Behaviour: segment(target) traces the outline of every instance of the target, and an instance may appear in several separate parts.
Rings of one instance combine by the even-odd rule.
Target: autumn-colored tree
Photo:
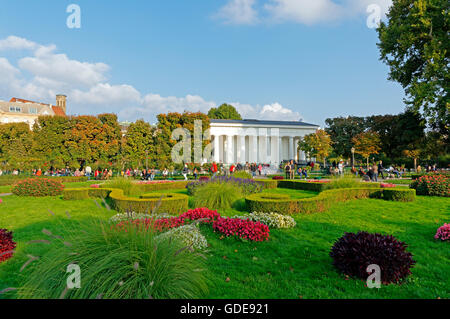
[[[29,127],[29,125],[25,123],[9,123],[7,124],[0,124],[0,161],[6,162],[11,169],[29,169],[31,164],[38,159],[33,157],[32,151],[33,141],[33,134]]]
[[[411,158],[414,160],[414,169],[417,170],[417,159],[419,158],[421,151],[419,149],[416,149],[412,150],[405,150],[403,153],[406,157]]]
[[[329,155],[332,149],[331,142],[331,138],[329,134],[323,130],[319,129],[314,133],[304,136],[302,140],[298,142],[298,147],[307,154],[311,157],[316,157],[318,160],[325,161],[327,156]]]
[[[368,131],[359,134],[352,139],[353,143],[354,143],[355,153],[360,154],[362,157],[367,159],[367,168],[369,168],[369,159],[370,155],[374,154],[378,154],[380,147],[381,142],[378,133],[372,132],[373,131]]]

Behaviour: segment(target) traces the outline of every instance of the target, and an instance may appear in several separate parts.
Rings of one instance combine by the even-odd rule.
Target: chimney
[[[66,112],[66,102],[67,96],[65,95],[60,94],[56,95],[56,106],[61,107],[63,110],[65,114]]]

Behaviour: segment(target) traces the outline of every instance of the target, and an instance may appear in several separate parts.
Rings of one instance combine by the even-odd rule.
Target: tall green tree
[[[123,142],[122,150],[122,155],[127,163],[123,164],[129,164],[133,168],[141,168],[146,164],[146,160],[152,167],[157,161],[157,157],[155,156],[154,141],[154,135],[155,129],[148,123],[143,120],[139,120],[129,126]]]
[[[39,160],[33,157],[33,134],[30,130],[29,125],[25,123],[9,123],[7,124],[0,124],[0,161],[7,163],[6,167],[12,169],[29,169],[34,162]]]
[[[381,55],[381,60],[390,67],[389,79],[400,83],[405,90],[407,96],[406,103],[413,110],[417,112],[422,110],[431,127],[439,131],[448,142],[448,132],[450,124],[449,88],[450,78],[449,72],[450,58],[449,25],[450,19],[449,0],[398,0],[393,2],[388,14],[386,23],[382,22],[378,29],[379,41],[378,45]]]
[[[332,144],[336,157],[342,156],[348,158],[352,156],[351,150],[353,146],[352,139],[359,134],[365,131],[367,127],[366,120],[364,117],[358,117],[350,116],[346,117],[330,118],[325,121],[327,126],[325,130],[330,136],[333,143]]]
[[[223,119],[238,120],[242,120],[241,116],[234,106],[224,103],[226,104],[223,104],[217,108],[211,108],[208,113],[208,117],[211,119]]]

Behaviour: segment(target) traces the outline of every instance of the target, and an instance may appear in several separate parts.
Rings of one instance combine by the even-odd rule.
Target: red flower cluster
[[[254,222],[249,220],[245,220],[237,218],[225,218],[219,217],[213,224],[213,229],[220,232],[226,236],[236,236],[243,239],[248,240],[260,242],[264,241],[269,239],[269,233],[270,231],[268,226],[259,222]]]
[[[329,180],[307,180],[307,182],[316,183],[328,183],[331,181]]]
[[[435,234],[435,239],[440,239],[443,241],[445,241],[450,240],[450,224],[445,223],[445,224],[438,229],[436,235]]]
[[[414,181],[410,186],[411,188],[416,189],[417,195],[433,196],[437,196],[450,197],[450,176],[441,174],[443,175],[428,175],[422,176],[418,179]]]
[[[212,223],[218,219],[219,217],[220,219],[220,215],[216,210],[214,211],[207,208],[197,208],[193,210],[189,210],[185,213],[180,216],[183,220],[188,220],[192,221],[202,219],[206,219],[203,223]]]
[[[12,193],[18,196],[31,196],[35,197],[52,196],[56,196],[62,194],[64,186],[60,181],[44,178],[32,178],[23,180],[16,183],[12,188]]]
[[[284,180],[284,177],[282,176],[274,176],[273,175],[272,180]]]
[[[16,244],[13,240],[13,236],[11,232],[5,229],[0,229],[0,263],[4,261],[5,261],[13,256],[13,252],[12,251],[16,248]]]
[[[396,187],[395,184],[389,183],[381,183],[380,186],[382,188],[394,188]]]
[[[96,189],[100,188],[100,185],[98,184],[93,184],[89,186],[92,188],[96,188]]]
[[[127,227],[130,225],[137,227],[139,231],[145,231],[152,227],[152,229],[158,232],[162,232],[188,224],[190,221],[199,220],[203,220],[202,223],[208,224],[212,224],[213,229],[227,236],[236,236],[245,240],[258,241],[269,240],[269,227],[266,225],[259,222],[254,222],[249,220],[245,220],[237,218],[222,218],[218,212],[204,208],[198,208],[196,209],[190,210],[177,217],[173,217],[156,219],[142,219],[126,221],[122,221],[114,226],[118,231],[127,231]]]

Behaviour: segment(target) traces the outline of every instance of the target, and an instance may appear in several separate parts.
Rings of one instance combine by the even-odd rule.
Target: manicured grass
[[[450,243],[439,242],[433,238],[437,228],[450,220],[450,200],[446,198],[423,197],[419,196],[416,202],[405,203],[368,199],[337,204],[325,213],[295,216],[298,227],[286,230],[271,230],[269,242],[259,243],[245,242],[232,238],[223,238],[203,224],[202,231],[209,241],[208,258],[209,298],[400,298],[450,298]],[[96,216],[107,219],[116,213],[103,207],[100,200],[65,201],[58,197],[36,198],[21,198],[8,195],[0,206],[0,227],[14,230],[14,239],[18,244],[16,255],[7,262],[0,264],[0,289],[19,286],[21,278],[20,268],[29,259],[27,255],[40,256],[53,246],[44,244],[27,244],[31,240],[51,239],[41,232],[44,228],[64,237],[64,226],[68,221],[67,211],[72,219],[79,220]],[[335,271],[328,255],[333,243],[346,232],[355,232],[359,230],[390,234],[407,243],[417,262],[412,275],[405,284],[384,286],[380,289],[367,289],[364,281],[347,278]],[[271,189],[264,192],[288,194],[297,198],[315,196],[312,192],[281,189]],[[220,211],[223,216],[241,215],[246,212],[241,199],[232,210]],[[15,298],[15,292],[10,292],[0,298]],[[157,192],[186,193],[182,190]]]
[[[417,201],[413,203],[390,202],[372,199],[361,200],[338,204],[328,212],[317,214],[296,216],[297,227],[289,230],[270,230],[271,238],[269,242],[261,243],[248,243],[229,238],[222,239],[208,228],[204,230],[211,247],[211,256],[208,260],[211,275],[210,298],[378,298],[450,298],[450,243],[440,242],[433,238],[438,227],[449,220],[450,199],[418,197]],[[367,289],[364,281],[346,278],[335,270],[328,255],[333,243],[346,232],[356,232],[360,230],[393,235],[409,244],[408,250],[412,252],[417,263],[406,283],[399,285],[384,286],[380,289]]]

